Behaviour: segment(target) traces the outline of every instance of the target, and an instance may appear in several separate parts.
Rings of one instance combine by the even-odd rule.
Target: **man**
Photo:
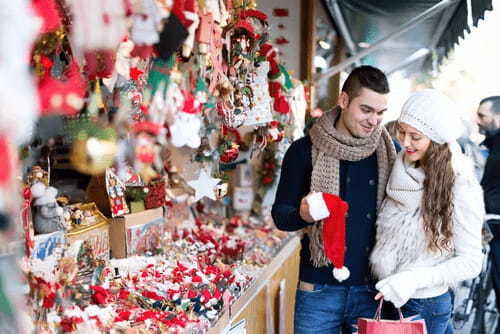
[[[280,230],[291,231],[303,230],[299,283],[296,299],[295,320],[295,333],[337,333],[341,330],[346,333],[351,333],[358,317],[373,317],[376,310],[374,282],[370,274],[368,258],[374,244],[376,213],[385,193],[385,188],[396,153],[391,138],[381,123],[387,107],[388,81],[383,72],[371,66],[361,66],[352,71],[343,86],[336,109],[324,114],[312,127],[309,135],[294,142],[287,151],[283,161],[280,180],[272,213],[276,225]],[[345,246],[344,265],[351,273],[334,277],[332,262],[328,259],[323,242],[323,221],[315,221],[311,213],[309,192],[319,192],[337,195],[349,205],[345,221]]]
[[[488,215],[499,215],[497,219],[489,220],[488,224],[492,231],[494,237],[490,244],[490,254],[492,262],[492,268],[491,272],[496,298],[497,310],[500,310],[500,210],[500,96],[492,96],[481,100],[477,113],[477,122],[480,133],[486,136],[484,143],[489,150],[489,155],[487,159],[481,183],[484,191],[484,198],[486,211]],[[500,333],[500,317],[497,325],[496,334]]]

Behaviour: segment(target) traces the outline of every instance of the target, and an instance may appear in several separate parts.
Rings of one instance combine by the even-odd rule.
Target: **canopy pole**
[[[348,28],[345,20],[340,8],[338,0],[330,0],[326,2],[330,5],[332,10],[335,17],[335,22],[339,29],[339,31],[345,43],[350,55],[357,55],[357,48],[355,44],[352,39],[352,37]]]
[[[369,47],[350,57],[344,61],[332,67],[318,77],[316,81],[317,83],[336,74],[362,58],[381,48],[388,41],[399,36],[414,27],[427,18],[431,17],[453,4],[460,0],[443,0],[406,23],[398,30],[390,34]]]

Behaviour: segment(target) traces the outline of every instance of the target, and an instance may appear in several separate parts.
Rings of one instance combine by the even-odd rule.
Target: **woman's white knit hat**
[[[405,103],[402,108],[401,114],[398,120],[413,127],[435,142],[439,144],[449,143],[453,142],[461,136],[464,130],[463,125],[458,114],[457,108],[453,101],[444,94],[434,89],[425,89],[412,94]]]

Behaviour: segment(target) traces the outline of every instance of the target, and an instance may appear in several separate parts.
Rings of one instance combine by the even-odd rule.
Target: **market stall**
[[[2,227],[3,258],[20,263],[19,278],[4,266],[0,272],[0,291],[5,298],[0,311],[2,329],[11,332],[64,333],[218,333],[230,331],[235,324],[252,332],[291,332],[298,265],[298,237],[276,230],[269,215],[280,162],[289,143],[301,133],[306,105],[304,86],[289,73],[269,35],[268,16],[257,8],[255,1],[191,0],[35,0],[9,3],[1,13],[0,33],[10,38],[0,44],[2,77],[0,81],[0,154],[0,207]]]

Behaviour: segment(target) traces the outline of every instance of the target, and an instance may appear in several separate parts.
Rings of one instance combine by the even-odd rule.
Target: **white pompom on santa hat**
[[[332,263],[334,267],[333,272],[333,276],[340,282],[349,278],[350,274],[348,268],[344,265],[345,249],[345,236],[346,232],[345,221],[346,214],[348,210],[348,204],[337,195],[320,192],[313,192],[306,197],[311,217],[316,221],[323,220],[323,243],[325,254]]]

